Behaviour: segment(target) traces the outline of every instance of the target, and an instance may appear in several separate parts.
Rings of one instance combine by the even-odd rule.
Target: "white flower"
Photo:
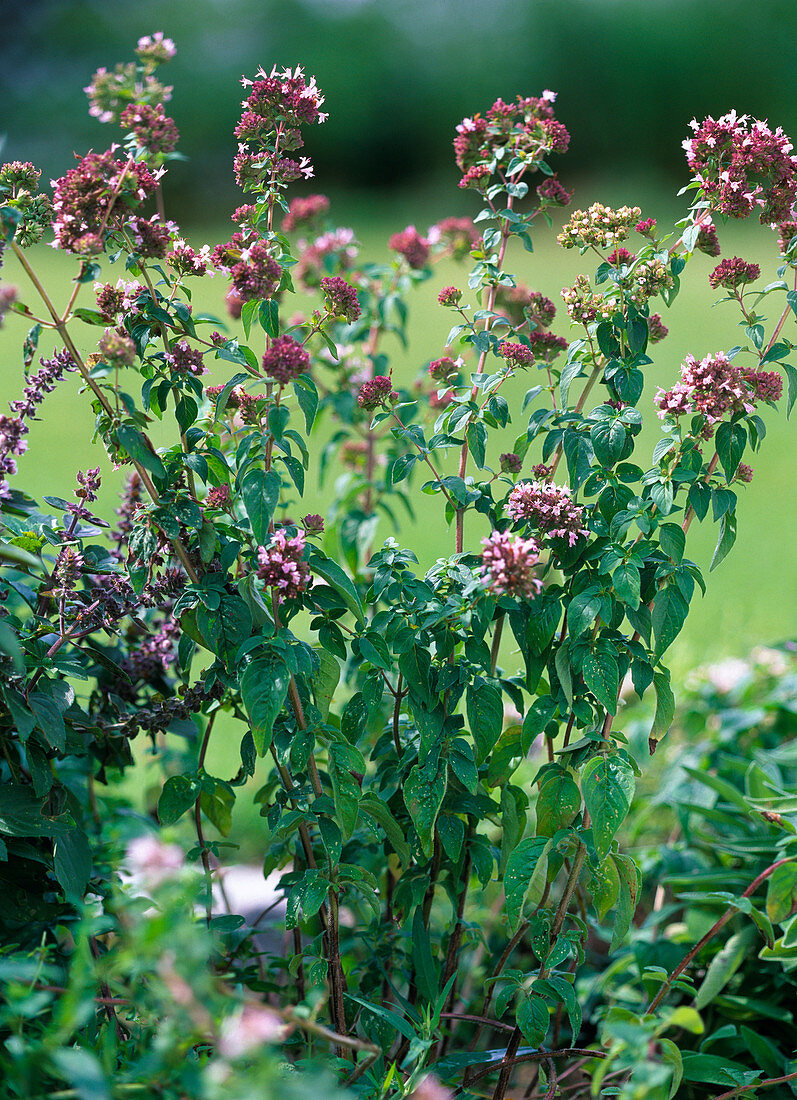
[[[219,1053],[228,1058],[238,1058],[266,1042],[282,1042],[292,1028],[275,1011],[263,1005],[245,1004],[237,1013],[226,1018],[222,1025],[217,1049]]]

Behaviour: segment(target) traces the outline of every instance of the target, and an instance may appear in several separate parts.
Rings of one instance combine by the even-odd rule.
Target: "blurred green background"
[[[274,64],[304,64],[325,91],[330,120],[307,135],[316,174],[312,189],[330,193],[337,223],[353,226],[368,258],[385,259],[387,237],[411,221],[422,229],[445,215],[476,212],[474,195],[460,191],[450,146],[455,123],[501,97],[558,91],[557,114],[572,132],[571,152],[555,165],[579,207],[595,200],[639,205],[663,227],[684,214],[686,205],[674,195],[687,179],[681,146],[692,116],[718,115],[733,106],[797,133],[797,8],[792,0],[636,0],[455,0],[141,0],[29,0],[1,6],[0,81],[2,159],[34,160],[52,178],[72,166],[72,153],[105,148],[119,133],[90,119],[82,90],[96,68],[129,59],[138,36],[160,29],[177,41],[178,55],[161,73],[176,90],[167,111],[176,118],[188,162],[173,164],[166,182],[167,215],[178,219],[195,245],[227,238],[230,212],[241,200],[230,171],[243,74]],[[676,669],[797,633],[792,439],[783,414],[764,410],[769,431],[750,488],[741,487],[738,546],[710,581],[671,657]],[[91,444],[92,415],[72,378],[48,402],[20,467],[29,490],[70,496],[75,468],[104,461],[103,449]],[[650,412],[656,384],[670,385],[687,350],[699,356],[734,345],[742,338],[728,306],[712,308],[715,297],[706,280],[713,261],[698,254],[685,275],[686,292],[663,317],[672,334],[657,350],[643,405]],[[440,285],[463,280],[460,272],[440,269],[414,296],[409,350],[387,345],[401,381],[410,382],[428,360],[441,354],[450,319],[434,302]],[[509,269],[559,302],[559,291],[580,269],[579,256],[559,250],[545,229],[535,240],[535,254],[510,254]],[[754,223],[720,227],[723,255],[741,255],[762,265],[762,285],[776,278],[777,249],[774,235]],[[0,399],[16,396],[21,384],[20,342],[28,326],[17,317],[7,319],[3,340]],[[66,299],[72,260],[41,246],[32,255],[59,303]],[[451,552],[452,541],[435,508],[420,518],[425,562]],[[197,284],[196,306],[223,314],[221,279]],[[693,526],[692,556],[707,567],[717,529]],[[311,480],[304,508],[323,511],[324,495]],[[641,465],[657,436],[653,423],[640,444]],[[10,257],[2,276],[21,285],[23,277]],[[764,302],[773,319],[783,304],[780,295]],[[516,397],[537,379],[522,378],[514,385]],[[111,507],[116,486],[108,477],[105,504]],[[563,308],[554,329],[569,334]],[[521,426],[520,403],[508,444]],[[86,350],[97,329],[82,333]]]

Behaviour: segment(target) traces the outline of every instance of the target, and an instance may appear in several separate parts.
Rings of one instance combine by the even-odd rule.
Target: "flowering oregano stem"
[[[18,245],[12,241],[11,247],[23,268],[36,289],[54,321],[54,326],[64,342],[85,383],[92,391],[109,417],[115,420],[115,413],[102,390],[90,375],[83,360],[74,343],[64,321],[59,316],[50,298]],[[170,543],[187,574],[193,583],[198,583],[200,579],[179,539],[169,539]],[[157,506],[160,502],[159,496],[147,471],[134,460],[131,460],[150,497]]]
[[[722,916],[684,957],[672,973],[662,985],[658,993],[645,1010],[645,1014],[652,1014],[666,996],[676,980],[688,967],[701,950],[728,922],[738,910],[737,905],[731,905]],[[797,857],[792,856],[783,858],[773,863],[757,876],[753,881],[743,892],[741,897],[746,898],[752,895],[758,887],[781,866],[793,862]]]
[[[464,544],[464,505],[456,509],[455,552],[462,553]],[[505,220],[502,227],[497,266],[501,269],[504,261],[509,235],[509,223]],[[464,440],[461,448],[458,474],[460,478],[464,480],[467,467],[468,451],[467,440]],[[494,308],[497,291],[497,284],[493,283],[488,292],[487,309],[490,313]],[[480,353],[476,369],[476,374],[482,374],[487,354],[486,350]],[[484,332],[488,331],[492,326],[492,318],[487,316],[484,323]],[[513,196],[507,196],[507,210],[512,210],[513,202]],[[475,385],[471,392],[471,399],[475,401],[479,390]],[[466,431],[471,420],[469,416],[462,430]]]

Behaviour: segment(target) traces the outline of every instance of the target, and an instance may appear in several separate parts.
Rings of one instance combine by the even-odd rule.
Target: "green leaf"
[[[80,1047],[63,1047],[53,1050],[50,1056],[58,1075],[70,1085],[80,1100],[111,1100],[112,1096],[110,1084],[99,1061],[90,1050]]]
[[[201,604],[196,610],[196,624],[203,637],[212,643],[213,650],[228,663],[233,659],[240,646],[250,637],[252,628],[252,616],[248,606],[240,596],[224,593],[218,608],[213,610]]]
[[[214,420],[218,420],[223,415],[232,390],[238,385],[248,380],[249,375],[242,373],[237,373],[226,383],[218,395],[216,399],[214,410]]]
[[[571,638],[576,638],[593,623],[600,612],[603,601],[600,592],[594,588],[590,588],[573,597],[567,608],[567,622]]]
[[[757,929],[752,925],[746,925],[741,931],[731,936],[712,960],[695,998],[695,1009],[701,1010],[711,1003],[727,984],[745,960],[749,957],[752,946],[757,937]]]
[[[551,846],[551,839],[542,836],[528,837],[516,847],[509,857],[504,878],[504,887],[507,918],[511,929],[515,931],[520,925],[527,896],[531,895],[531,905],[537,904],[542,896],[547,868],[547,859]]]
[[[123,424],[116,429],[116,439],[118,444],[129,456],[133,460],[160,478],[164,478],[166,474],[162,461],[150,448],[141,432],[132,426]]]
[[[267,655],[254,659],[247,667],[241,677],[241,690],[244,706],[249,717],[251,730],[256,750],[263,757],[270,747],[275,719],[282,709],[287,694],[290,678],[289,670],[281,658],[274,655]]]
[[[55,702],[50,696],[40,692],[31,692],[28,697],[28,703],[36,718],[38,727],[43,733],[50,747],[60,752],[66,748],[66,730],[62,714]]]
[[[668,1094],[668,1100],[673,1100],[677,1093],[683,1078],[683,1064],[681,1052],[674,1042],[665,1038],[659,1037],[657,1041],[660,1049],[662,1061],[672,1068],[672,1077]]]
[[[659,529],[660,543],[663,551],[677,564],[681,562],[685,548],[686,536],[681,526],[673,523],[663,523]]]
[[[360,784],[352,773],[365,774],[366,766],[362,754],[352,745],[343,741],[334,741],[329,746],[329,767],[337,818],[344,836],[347,840],[352,834],[357,822],[361,792]]]
[[[428,1002],[433,1003],[437,1000],[439,980],[439,973],[431,952],[431,943],[429,933],[424,924],[422,907],[418,906],[415,911],[412,926],[412,952],[416,979],[419,991]]]
[[[781,865],[775,870],[769,878],[767,887],[766,910],[771,922],[784,922],[797,906],[797,861]]]
[[[581,808],[581,792],[570,774],[562,769],[547,773],[539,792],[536,804],[536,826],[538,835],[552,837],[558,830],[570,826]]]
[[[466,430],[466,439],[468,450],[473,457],[477,467],[483,470],[485,463],[485,452],[487,435],[487,431],[484,424],[477,421],[469,424]]]
[[[747,434],[743,425],[724,422],[717,429],[715,440],[716,450],[728,481],[733,477],[743,456],[747,439]]]
[[[623,943],[630,927],[635,910],[641,884],[641,874],[637,866],[631,857],[613,852],[610,857],[617,868],[619,880],[619,894],[616,906],[615,923],[610,948],[611,953],[616,951]]]
[[[590,437],[596,457],[601,464],[608,467],[613,465],[622,457],[627,438],[627,432],[625,427],[619,419],[602,421],[594,425],[590,430]]]
[[[319,667],[312,677],[312,686],[315,703],[321,715],[323,721],[327,721],[332,700],[340,678],[341,672],[339,662],[333,654],[321,647],[314,647],[314,651],[319,658]]]
[[[736,541],[736,520],[735,511],[728,511],[720,518],[718,541],[710,564],[709,571],[713,571],[725,558]]]
[[[405,868],[409,866],[411,861],[411,851],[402,831],[401,827],[385,802],[373,793],[365,793],[361,798],[359,804],[360,811],[373,818],[382,828],[389,843],[396,853],[400,861]]]
[[[0,834],[18,837],[61,837],[71,828],[66,822],[44,815],[42,801],[34,796],[30,788],[7,782],[0,786]]]
[[[611,715],[616,714],[619,690],[619,671],[616,653],[612,644],[601,645],[599,641],[594,651],[589,651],[584,655],[582,670],[585,684]]]
[[[365,1009],[387,1021],[403,1036],[411,1041],[417,1038],[416,1032],[409,1021],[399,1016],[391,1010],[348,993],[345,993],[346,998],[358,1004]]]
[[[318,550],[314,550],[309,560],[310,567],[313,573],[319,576],[339,594],[347,606],[359,621],[364,623],[366,619],[365,610],[358,594],[351,580],[341,567]]]
[[[268,336],[273,339],[279,337],[279,314],[278,303],[276,299],[272,298],[260,301],[259,312],[259,321],[261,326]]]
[[[199,784],[197,780],[184,775],[176,775],[168,778],[165,782],[158,801],[157,812],[161,825],[166,826],[173,824],[189,809],[194,805],[199,793]]]
[[[657,742],[667,733],[673,721],[675,710],[675,699],[671,687],[669,670],[663,669],[654,673],[653,682],[656,695],[656,708],[650,735],[650,739]]]
[[[437,767],[431,772],[427,763],[423,766],[417,764],[413,766],[408,775],[402,792],[404,801],[419,837],[422,849],[427,858],[432,857],[435,824],[444,799],[447,785],[447,769],[444,763],[438,762]]]
[[[550,1019],[548,1007],[542,997],[532,994],[523,997],[518,1006],[516,1014],[517,1025],[528,1043],[534,1047],[540,1047],[543,1043],[548,1030]]]
[[[653,630],[656,643],[655,650],[656,656],[661,656],[680,632],[685,621],[688,611],[688,604],[675,585],[669,584],[659,590],[655,596],[652,615]]]
[[[476,749],[476,763],[481,764],[493,749],[501,734],[503,725],[503,704],[501,691],[492,685],[482,682],[470,686],[467,691],[467,712],[469,725]]]
[[[269,530],[279,498],[281,484],[279,475],[272,470],[267,472],[259,468],[248,471],[241,484],[241,494],[245,509],[251,525],[254,538],[258,545],[265,545],[269,538]]]
[[[588,761],[582,772],[582,788],[585,804],[591,818],[595,846],[602,859],[608,854],[613,838],[629,811],[635,788],[634,772],[629,763],[620,756],[599,755]]]
[[[609,856],[604,859],[600,865],[592,870],[588,888],[594,900],[599,919],[602,922],[609,910],[613,908],[617,901],[620,889],[620,879],[618,869],[613,859]]]
[[[641,583],[639,567],[631,561],[624,561],[617,567],[612,576],[613,583],[618,596],[621,600],[635,608],[639,606],[641,595]]]
[[[68,899],[78,900],[83,897],[90,879],[92,870],[92,857],[88,839],[82,830],[75,828],[56,838],[54,849],[54,874]]]

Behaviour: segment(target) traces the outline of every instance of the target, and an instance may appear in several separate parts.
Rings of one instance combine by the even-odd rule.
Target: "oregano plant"
[[[713,570],[734,546],[739,488],[765,435],[761,406],[794,405],[797,383],[789,335],[797,308],[797,161],[783,132],[736,113],[692,124],[687,215],[670,231],[636,207],[594,205],[566,216],[557,242],[581,254],[585,270],[562,292],[563,308],[515,278],[512,261],[572,198],[551,166],[570,144],[551,92],[496,103],[456,126],[454,154],[474,217],[445,217],[424,235],[412,225],[391,237],[389,262],[363,261],[352,230],[334,225],[326,196],[290,192],[314,173],[304,145],[325,118],[322,91],[300,68],[263,70],[246,80],[233,169],[243,196],[229,241],[195,249],[168,216],[163,177],[179,138],[158,73],[175,48],[161,33],[139,41],[135,61],[96,74],[88,89],[92,114],[115,131],[110,148],[81,157],[47,192],[34,165],[15,161],[0,167],[2,258],[16,283],[0,286],[0,311],[29,318],[19,398],[0,419],[2,531],[0,880],[4,884],[3,939],[18,955],[42,950],[69,969],[90,942],[97,983],[96,1013],[77,1027],[71,1050],[84,1058],[35,1057],[20,1036],[1,1055],[16,1095],[46,1095],[54,1080],[85,1096],[91,1069],[112,1097],[144,1086],[157,1096],[216,1095],[268,1041],[301,1071],[325,1063],[348,1094],[370,1098],[595,1095],[670,1097],[682,1081],[678,1033],[701,1027],[680,974],[645,975],[646,1009],[611,1008],[600,1033],[593,1014],[596,988],[581,979],[592,930],[603,929],[615,952],[627,942],[642,884],[639,866],[617,841],[645,764],[622,733],[623,696],[654,694],[651,754],[672,724],[675,700],[665,659],[705,578],[687,551],[692,522],[717,524]],[[175,868],[152,836],[143,861],[158,870],[152,896],[177,926],[208,923],[213,950],[195,952],[217,985],[195,996],[175,970],[142,967],[137,981],[193,1008],[171,1038],[206,1075],[191,1076],[176,1057],[114,1083],[144,1028],[136,1002],[113,994],[136,967],[117,879],[123,841],[156,825],[131,816],[116,782],[141,767],[143,741],[163,766],[156,817],[171,838],[189,836],[205,895],[197,911],[158,899]],[[660,435],[651,452],[638,446],[646,378],[667,330],[660,314],[688,290],[697,251],[717,258],[725,221],[756,216],[770,236],[774,279],[759,291],[760,267],[737,257],[720,259],[709,281],[739,314],[726,350],[685,358],[670,388],[655,395]],[[77,375],[122,498],[115,515],[95,515],[105,463],[75,473],[74,500],[25,494],[25,435],[50,390]],[[233,856],[225,842],[237,793],[254,784],[261,815],[256,845],[284,900],[284,942],[259,947],[254,926],[219,913],[212,885]],[[431,346],[414,389],[392,374],[390,354],[404,340],[410,300],[449,258],[461,262],[462,279],[431,292],[452,320],[445,346]],[[46,236],[75,270],[66,301],[42,283],[28,248]],[[755,892],[776,869],[781,894],[797,880],[790,849],[735,901],[766,939],[773,930]],[[224,321],[193,310],[192,288],[213,275],[229,283]],[[425,517],[439,511],[449,528],[450,553],[423,572]],[[236,774],[213,775],[206,761],[217,736],[241,746]],[[238,1042],[199,1009],[225,994],[238,1006]],[[325,514],[301,514],[308,479],[324,484]],[[529,379],[523,400],[507,399],[506,382]],[[43,333],[56,343],[53,355],[38,356]]]

